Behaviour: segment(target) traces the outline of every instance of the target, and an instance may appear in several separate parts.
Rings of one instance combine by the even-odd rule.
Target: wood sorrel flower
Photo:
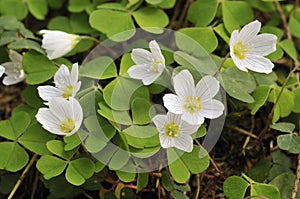
[[[3,84],[7,86],[11,85],[16,84],[22,81],[26,78],[26,75],[22,67],[22,62],[23,56],[16,52],[17,51],[10,50],[9,53],[9,57],[11,61],[12,62],[7,62],[2,64],[2,65],[5,69],[4,73],[8,76],[5,76],[3,80]]]
[[[80,40],[81,38],[79,35],[71,34],[65,32],[54,30],[41,30],[40,33],[43,34],[42,47],[46,50],[47,56],[50,60],[55,59],[63,56],[72,50],[77,44]]]
[[[272,72],[274,65],[270,60],[264,57],[265,56],[275,51],[276,49],[276,45],[277,37],[272,34],[266,34],[266,33],[258,35],[259,30],[260,32],[261,23],[256,20],[248,24],[243,27],[240,32],[238,30],[234,30],[231,35],[230,42],[230,55],[234,62],[237,67],[238,68],[243,71],[247,71],[249,69],[256,72],[269,74],[268,73]]]
[[[44,101],[48,101],[52,98],[57,97],[61,97],[67,99],[70,97],[75,97],[76,93],[80,90],[81,83],[78,79],[78,65],[76,62],[72,67],[71,73],[69,72],[68,67],[63,64],[61,66],[57,72],[55,73],[54,78],[55,87],[51,86],[40,86],[37,88],[40,96]]]
[[[181,115],[174,114],[168,111],[167,115],[157,115],[152,119],[159,132],[160,143],[163,148],[165,148],[174,147],[187,152],[191,152],[193,148],[193,140],[191,136],[192,133],[196,132],[200,125],[192,125],[186,122],[181,119]]]
[[[182,114],[181,119],[193,125],[198,125],[203,123],[205,118],[213,119],[218,117],[223,114],[224,106],[220,101],[213,99],[219,90],[219,83],[214,77],[210,76],[205,76],[199,81],[195,87],[193,78],[191,74],[188,70],[183,70],[175,76],[173,80],[175,90],[176,94],[166,94],[163,98],[164,106],[171,112],[175,114]]]
[[[50,132],[54,134],[61,135],[65,135],[69,136],[76,133],[80,127],[83,119],[83,112],[81,106],[77,100],[73,98],[69,98],[69,100],[62,98],[52,98],[49,102],[49,108],[40,108],[36,116],[37,121],[42,124],[43,128]]]
[[[165,60],[163,55],[162,54],[159,46],[155,40],[151,40],[149,44],[150,50],[152,52],[146,51],[148,50],[137,48],[139,49],[133,49],[131,56],[132,60],[137,64],[129,68],[127,72],[128,72],[129,76],[133,78],[142,80],[143,84],[145,85],[149,85],[155,81],[162,73],[165,67]]]

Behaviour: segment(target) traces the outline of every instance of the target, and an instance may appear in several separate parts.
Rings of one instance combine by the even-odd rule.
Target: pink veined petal
[[[268,55],[273,52],[276,51],[276,46],[277,38],[275,35],[271,34],[261,34],[257,36],[251,41],[251,44],[248,44],[251,46],[247,54],[257,55],[264,56]]]
[[[178,96],[177,96],[173,94],[165,94],[163,98],[163,102],[165,107],[171,112],[175,114],[182,114],[183,108],[179,100]]]
[[[206,76],[205,76],[197,83],[196,88],[196,96],[198,96],[200,97],[200,101],[204,101],[208,99],[212,99],[218,92],[220,87],[218,80],[212,76],[208,75]]]
[[[165,129],[166,120],[167,116],[165,115],[156,115],[152,120],[160,133],[164,133]]]
[[[239,40],[243,42],[244,43],[249,43],[247,42],[251,40],[259,33],[261,26],[261,22],[260,22],[257,20],[254,21],[249,23],[242,28],[239,34]]]
[[[190,96],[194,96],[195,92],[195,87],[194,80],[191,74],[188,70],[182,70],[173,78],[174,88],[176,93],[179,97],[181,99],[185,99]]]
[[[174,145],[174,139],[169,137],[164,134],[166,133],[160,133],[159,135],[160,143],[162,147],[162,148],[166,148],[173,147]]]
[[[155,60],[156,61],[162,61],[164,65],[165,61],[164,56],[162,54],[160,48],[158,44],[155,40],[151,40],[153,41],[150,41],[149,46],[152,53],[153,57]]]
[[[62,97],[63,91],[61,89],[51,86],[40,86],[36,89],[38,89],[39,96],[45,101],[48,101],[55,97]]]
[[[157,79],[160,74],[152,72],[149,68],[151,67],[148,65],[135,65],[131,67],[127,71],[129,75],[132,79],[133,78],[142,80],[145,85],[148,85],[152,83]]]
[[[148,65],[153,63],[154,61],[154,60],[151,53],[148,51],[147,50],[138,48],[139,49],[133,49],[131,55],[132,60],[138,65],[143,64],[148,64]]]
[[[244,61],[245,66],[249,69],[256,72],[268,74],[271,73],[274,66],[274,64],[268,59],[264,57],[257,55],[247,55],[246,59]]]
[[[174,137],[174,143],[175,147],[186,152],[191,152],[193,148],[193,140],[190,135],[183,134],[179,134],[175,139]]]
[[[187,122],[182,120],[181,122],[180,129],[181,133],[184,134],[190,135],[191,134],[195,133],[201,125],[192,125],[188,123]]]
[[[224,109],[224,105],[220,101],[214,99],[201,103],[201,111],[200,109],[199,114],[203,117],[211,119],[213,119],[217,118],[223,114]]]
[[[186,122],[192,125],[202,125],[200,124],[204,123],[204,117],[198,114],[199,113],[191,114],[190,113],[185,111],[182,115],[181,119]]]

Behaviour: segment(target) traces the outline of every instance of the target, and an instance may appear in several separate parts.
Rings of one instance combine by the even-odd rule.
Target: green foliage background
[[[300,14],[299,1],[261,0],[120,0],[112,1],[104,0],[0,0],[0,64],[9,61],[8,49],[16,50],[24,55],[22,65],[27,76],[26,85],[22,93],[25,103],[14,109],[10,118],[0,121],[0,192],[2,197],[31,198],[106,198],[223,198],[240,199],[245,197],[258,198],[290,198],[297,190],[297,177],[300,172],[299,160],[300,148],[299,128],[300,116],[299,52],[300,48]],[[127,41],[134,36],[139,28],[148,33],[159,35],[167,28],[178,31],[177,40],[178,51],[163,51],[168,65],[184,68],[195,67],[204,74],[215,74],[218,68],[202,64],[198,61],[199,53],[188,41],[182,42],[181,34],[190,37],[206,51],[213,61],[214,66],[222,66],[220,74],[227,97],[226,122],[220,139],[214,150],[208,154],[201,146],[195,145],[192,153],[182,153],[174,149],[168,149],[167,153],[169,166],[156,171],[135,173],[138,163],[130,161],[151,156],[160,149],[157,130],[152,126],[146,126],[152,121],[148,114],[153,101],[153,96],[165,92],[165,87],[155,85],[142,87],[140,81],[126,79],[126,71],[133,63],[128,52],[117,61],[107,56],[102,56],[83,64],[84,59],[97,44],[91,37],[101,42],[109,39],[114,43]],[[43,129],[34,117],[37,111],[43,104],[37,93],[36,87],[43,84],[51,84],[51,79],[62,63],[71,66],[75,61],[81,65],[80,76],[86,86],[78,95],[86,117],[84,121],[85,130],[79,131],[77,135],[62,138],[53,135]],[[278,38],[276,51],[267,57],[275,63],[274,71],[268,75],[251,72],[247,73],[238,70],[230,58],[224,59],[229,51],[228,44],[231,32],[256,19],[263,23],[261,32],[275,34]],[[49,60],[41,46],[40,29],[58,30],[86,36],[74,49],[63,58]],[[207,132],[204,125],[192,136],[200,143]],[[91,155],[101,154],[103,159],[107,160],[106,166]],[[126,150],[112,150],[109,140]],[[21,184],[16,184],[24,173],[29,180]],[[103,129],[106,139],[99,135],[99,126]],[[94,80],[101,80],[97,87],[93,84]],[[141,132],[146,132],[150,137],[143,137]],[[29,183],[34,179],[34,187]],[[292,198],[300,198],[299,193]],[[116,96],[116,89],[121,96]],[[92,115],[96,109],[97,116]],[[82,147],[80,140],[85,142]],[[135,153],[134,157],[128,152]],[[130,127],[125,129],[121,125]]]

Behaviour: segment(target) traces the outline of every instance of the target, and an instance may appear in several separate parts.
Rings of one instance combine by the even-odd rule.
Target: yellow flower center
[[[71,41],[71,48],[74,48],[80,40],[81,39],[80,36],[71,34],[68,34],[70,35],[66,38]]]
[[[245,59],[246,55],[245,57],[245,53],[247,52],[247,47],[240,41],[236,43],[233,48],[234,54],[235,56],[242,60]]]
[[[187,97],[185,102],[184,107],[189,113],[193,114],[199,111],[200,111],[201,108],[200,103],[200,97],[188,96],[190,97]]]
[[[68,85],[64,90],[64,94],[63,92],[62,97],[66,98],[66,99],[70,97],[70,95],[71,97],[73,93],[75,88],[74,85]]]
[[[165,133],[168,137],[172,137],[173,138],[177,137],[180,131],[180,129],[179,125],[178,125],[174,122],[172,122],[168,124],[165,126]]]
[[[75,120],[74,120],[71,118],[66,118],[66,120],[60,125],[60,129],[65,133],[63,134],[69,134],[75,127]]]
[[[158,68],[159,64],[163,64],[162,60],[158,60],[160,61],[155,61],[152,66],[151,65],[150,71],[154,73],[159,73],[159,69],[158,71],[159,67]]]

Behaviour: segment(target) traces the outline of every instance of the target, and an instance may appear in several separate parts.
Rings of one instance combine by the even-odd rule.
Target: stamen
[[[179,125],[178,125],[174,122],[172,122],[168,124],[165,126],[165,133],[168,137],[172,137],[173,138],[177,137],[180,131],[180,129]]]
[[[73,94],[75,87],[74,85],[69,85],[65,87],[64,92],[62,95],[62,97],[67,98],[68,98],[73,95]]]
[[[240,41],[238,42],[234,45],[233,50],[235,56],[242,60],[245,59],[246,56],[245,55],[247,51],[247,47]]]
[[[71,118],[66,118],[66,120],[60,125],[60,129],[65,133],[63,134],[69,134],[75,127],[75,120],[74,120]]]
[[[193,114],[199,111],[200,111],[201,107],[200,102],[200,97],[190,96],[188,97],[187,97],[185,102],[187,102],[184,104],[184,108],[190,113]]]

